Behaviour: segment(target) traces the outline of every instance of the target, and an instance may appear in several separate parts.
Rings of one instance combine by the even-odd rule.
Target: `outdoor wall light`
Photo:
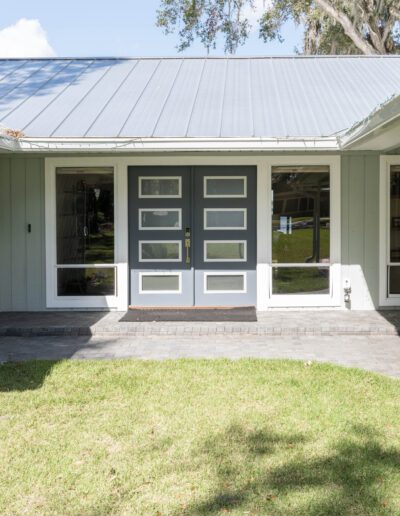
[[[344,282],[344,302],[347,303],[345,304],[350,303],[351,286],[350,281],[349,279],[345,279]]]

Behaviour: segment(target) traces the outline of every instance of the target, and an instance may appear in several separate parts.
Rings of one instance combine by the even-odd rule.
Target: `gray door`
[[[256,305],[256,167],[164,167],[129,167],[129,222],[131,306],[227,306]]]

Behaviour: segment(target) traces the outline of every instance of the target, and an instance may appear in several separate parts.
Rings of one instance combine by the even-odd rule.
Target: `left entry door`
[[[194,291],[193,270],[191,266],[192,256],[191,171],[190,167],[134,167],[128,168],[129,202],[130,287],[131,291],[130,304],[134,306],[192,306],[194,302]]]

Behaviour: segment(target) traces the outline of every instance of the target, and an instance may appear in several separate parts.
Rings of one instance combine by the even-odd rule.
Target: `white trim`
[[[204,176],[203,181],[203,197],[207,199],[236,198],[247,198],[247,176],[219,176],[213,175],[215,176]],[[220,180],[243,179],[243,194],[207,194],[207,181],[210,180]]]
[[[203,213],[203,226],[204,230],[210,230],[208,231],[219,230],[228,230],[226,231],[235,230],[247,230],[247,208],[234,208],[236,207],[228,208],[212,208],[204,208]],[[242,212],[244,215],[244,226],[223,226],[219,227],[215,226],[211,227],[207,226],[207,212]]]
[[[179,271],[154,271],[150,272],[139,272],[139,294],[151,295],[154,294],[182,294],[182,273]],[[142,276],[173,276],[178,277],[178,290],[156,290],[158,291],[143,290],[142,285]]]
[[[151,263],[175,262],[182,262],[182,240],[139,240],[138,243],[139,250],[138,253],[138,262]],[[165,259],[148,259],[142,258],[142,244],[178,244],[179,254],[179,258],[169,259],[171,258]]]
[[[21,138],[15,142],[14,150],[25,152],[111,152],[125,153],[130,152],[172,152],[183,151],[187,152],[208,151],[228,152],[233,151],[268,151],[283,152],[292,150],[303,151],[340,151],[338,137],[304,137],[272,138],[255,137],[251,138],[48,138],[33,138]]]
[[[128,304],[128,258],[127,227],[127,170],[122,168],[116,158],[89,158],[69,157],[65,158],[45,158],[45,230],[46,252],[46,308],[103,308],[125,310]],[[113,168],[114,183],[114,264],[97,264],[96,267],[116,267],[116,294],[112,296],[57,296],[57,268],[68,268],[69,264],[57,264],[56,239],[56,168],[69,168],[73,167],[85,168],[96,167],[109,167]],[[89,263],[84,267],[93,267]]]
[[[264,169],[263,187],[267,191],[267,195],[260,193],[260,184],[258,184],[258,215],[262,209],[266,210],[257,221],[258,229],[258,260],[257,270],[259,274],[258,279],[258,309],[262,310],[268,307],[314,307],[342,306],[341,264],[341,244],[340,211],[341,192],[340,187],[340,156],[273,156],[266,159],[266,170]],[[272,242],[272,190],[271,183],[273,166],[306,166],[309,165],[330,166],[330,216],[331,222],[330,229],[330,294],[301,295],[295,294],[272,294],[272,264]],[[329,266],[329,264],[320,263],[321,266]],[[261,194],[264,200],[262,204]]]
[[[400,165],[400,155],[382,155],[380,158],[380,189],[379,196],[380,200],[379,205],[379,306],[400,306],[400,295],[388,295],[388,265],[390,265],[390,169],[392,165]]]
[[[203,245],[203,261],[206,262],[230,263],[247,262],[247,240],[228,240],[222,239],[224,240],[204,240]],[[244,244],[244,257],[241,259],[231,259],[221,258],[213,259],[207,258],[207,243],[220,243],[224,244],[231,243]]]
[[[154,231],[158,230],[163,231],[176,231],[182,229],[182,208],[138,208],[138,218],[139,216],[138,226],[139,230],[150,231]],[[157,211],[164,211],[171,212],[173,211],[178,212],[178,227],[165,226],[167,227],[158,227],[154,226],[150,227],[142,227],[142,218],[141,216],[142,212],[155,212]]]
[[[138,198],[145,199],[171,199],[182,198],[182,176],[138,176]],[[142,194],[142,185],[141,183],[143,179],[148,180],[172,180],[170,179],[178,180],[178,195],[146,195]]]
[[[203,272],[203,294],[231,294],[238,293],[242,294],[247,293],[247,272],[227,271],[215,271],[211,272]],[[207,276],[243,276],[243,290],[207,290]]]

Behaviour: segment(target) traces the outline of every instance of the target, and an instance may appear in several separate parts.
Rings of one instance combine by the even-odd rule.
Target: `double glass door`
[[[240,306],[256,304],[256,168],[239,166],[157,167],[129,167],[129,231],[130,253],[130,304],[134,306]]]

